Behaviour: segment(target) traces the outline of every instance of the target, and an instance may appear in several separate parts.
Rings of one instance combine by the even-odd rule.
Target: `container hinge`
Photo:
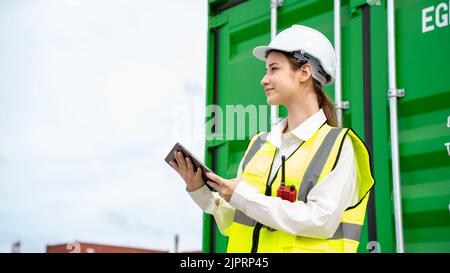
[[[361,15],[361,8],[367,5],[370,6],[377,6],[381,7],[381,0],[354,0],[350,1],[350,12],[351,16],[357,16]]]
[[[335,108],[338,109],[349,109],[350,105],[349,101],[343,101],[339,103],[335,103]]]
[[[225,15],[219,15],[210,17],[209,18],[208,26],[211,30],[211,28],[216,28],[221,26],[227,23],[228,21],[228,17]]]
[[[350,9],[354,9],[362,7],[367,5],[372,6],[381,6],[381,0],[351,0],[350,3]]]
[[[277,8],[282,6],[283,4],[283,0],[271,0],[271,8]]]
[[[389,89],[388,92],[388,98],[395,97],[404,97],[405,95],[405,89]]]

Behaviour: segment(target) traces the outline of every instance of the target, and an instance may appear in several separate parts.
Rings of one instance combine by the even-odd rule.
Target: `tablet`
[[[202,176],[206,186],[211,190],[213,191],[214,190],[211,186],[206,183],[206,181],[211,180],[206,176],[206,172],[212,172],[208,167],[199,160],[183,146],[178,142],[173,146],[173,147],[166,157],[165,160],[169,165],[169,166],[173,168],[170,164],[169,162],[172,161],[177,162],[174,155],[174,151],[180,151],[185,155],[183,156],[188,157],[190,158],[194,168],[194,171],[196,171],[198,166],[199,167],[200,167],[202,171]]]

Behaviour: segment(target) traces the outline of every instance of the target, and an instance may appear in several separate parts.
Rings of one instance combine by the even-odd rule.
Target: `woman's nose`
[[[269,78],[267,74],[267,72],[262,79],[261,81],[261,85],[265,86],[269,84]]]

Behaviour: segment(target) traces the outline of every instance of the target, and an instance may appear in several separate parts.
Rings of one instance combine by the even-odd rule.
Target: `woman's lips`
[[[267,95],[271,94],[269,93],[274,89],[272,88],[270,89],[265,90],[265,94]]]

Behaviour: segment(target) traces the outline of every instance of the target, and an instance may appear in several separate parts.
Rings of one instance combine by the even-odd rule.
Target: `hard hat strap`
[[[302,66],[307,63],[311,65],[313,77],[314,78],[319,81],[322,85],[323,86],[327,82],[328,74],[325,72],[317,59],[304,52],[303,50],[298,50],[300,51],[296,51],[292,52],[292,56],[296,58],[301,66]]]
[[[309,58],[310,57],[307,57],[303,50],[299,50],[301,51],[296,51],[292,52],[293,57],[295,57],[301,66],[307,63]]]

